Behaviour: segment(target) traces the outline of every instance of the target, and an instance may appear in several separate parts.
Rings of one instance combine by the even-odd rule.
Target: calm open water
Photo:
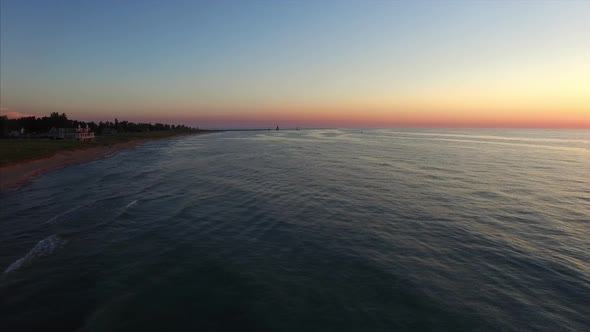
[[[19,190],[0,193],[0,330],[5,331],[169,331],[173,330],[360,331],[488,331],[590,331],[590,130],[407,130],[316,130],[257,132],[231,132],[158,141],[99,160],[48,172]]]

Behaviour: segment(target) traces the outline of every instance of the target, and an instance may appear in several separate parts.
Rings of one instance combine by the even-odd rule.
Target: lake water
[[[590,331],[590,130],[445,130],[391,129],[379,130],[317,130],[222,133],[157,141],[98,160],[47,172],[20,189],[1,193],[0,230],[0,331],[169,331],[173,330],[352,331],[471,331],[475,330],[530,331]]]

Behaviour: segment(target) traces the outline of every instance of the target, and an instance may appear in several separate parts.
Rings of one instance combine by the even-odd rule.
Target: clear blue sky
[[[432,110],[443,119],[475,111],[509,113],[506,107],[516,100],[531,100],[517,107],[527,116],[536,111],[548,116],[558,108],[575,121],[584,120],[584,109],[590,106],[590,97],[583,91],[590,86],[590,47],[590,1],[584,1],[165,1],[46,1],[2,0],[0,10],[0,104],[3,110],[40,115],[52,111],[63,111],[88,120],[114,117],[136,119],[177,119],[189,122],[233,123],[235,118],[252,125],[263,125],[261,117],[305,124],[355,123],[370,124],[382,118],[394,123],[412,109],[418,122]],[[366,110],[372,116],[367,122],[355,115]],[[548,92],[555,105],[543,110]],[[556,83],[539,83],[540,78],[554,77]],[[459,99],[468,105],[456,104]]]

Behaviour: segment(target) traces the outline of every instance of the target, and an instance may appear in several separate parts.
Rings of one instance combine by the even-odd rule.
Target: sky
[[[214,128],[318,127],[507,127],[590,128],[590,1],[563,0],[559,1],[328,1],[150,1],[59,1],[0,0],[0,112],[11,117],[29,114],[43,116],[55,111],[64,112],[71,118],[88,121],[121,120],[179,123]]]

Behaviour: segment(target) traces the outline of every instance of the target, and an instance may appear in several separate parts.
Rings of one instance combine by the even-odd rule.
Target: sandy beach
[[[173,138],[177,136],[162,138],[149,138],[132,140],[127,142],[109,145],[101,145],[94,147],[72,150],[61,151],[49,157],[7,165],[0,168],[0,190],[12,189],[16,189],[25,183],[33,177],[47,171],[63,167],[74,164],[78,164],[114,154],[122,150],[136,147],[150,141]],[[196,133],[195,135],[201,135],[206,133]]]

